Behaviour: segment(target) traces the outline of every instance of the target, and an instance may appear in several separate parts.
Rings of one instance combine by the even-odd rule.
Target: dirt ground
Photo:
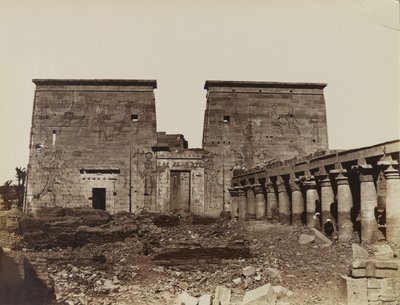
[[[231,304],[240,304],[245,292],[268,283],[286,288],[279,296],[279,301],[302,305],[321,304],[331,305],[340,304],[340,276],[345,275],[352,258],[351,243],[330,245],[316,239],[311,243],[299,244],[300,234],[314,235],[312,231],[304,227],[297,227],[262,221],[239,222],[225,218],[215,220],[182,215],[168,217],[154,214],[132,215],[124,214],[94,221],[88,226],[81,222],[82,217],[64,216],[50,220],[58,225],[35,224],[36,231],[11,233],[0,230],[0,245],[12,249],[9,255],[13,257],[46,258],[50,277],[53,283],[58,304],[173,304],[179,292],[186,291],[196,298],[206,293],[213,294],[217,286],[226,286],[232,291]],[[255,268],[251,275],[245,276],[242,270],[247,267]],[[45,238],[52,239],[51,246],[46,247]],[[131,229],[122,230],[125,224]],[[61,224],[65,230],[57,230]],[[74,245],[68,247],[68,241]]]

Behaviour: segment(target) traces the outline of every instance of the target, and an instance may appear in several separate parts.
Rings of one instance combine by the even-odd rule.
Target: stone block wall
[[[262,166],[275,160],[285,160],[300,156],[304,156],[319,150],[327,150],[328,146],[326,112],[323,91],[325,84],[242,82],[241,82],[207,81],[205,87],[208,91],[203,134],[203,148],[210,152],[205,165],[206,173],[206,206],[217,213],[222,210],[222,202],[229,203],[230,197],[228,191],[231,181],[233,169],[251,168],[255,166]]]
[[[150,208],[155,202],[155,158],[151,147],[157,143],[154,91],[156,81],[124,80],[33,80],[36,85],[30,143],[30,161],[28,169],[27,194],[27,210],[33,210],[42,206],[92,206],[92,188],[106,188],[106,209],[112,212],[130,209],[134,211],[146,205]],[[130,186],[133,190],[130,201]]]

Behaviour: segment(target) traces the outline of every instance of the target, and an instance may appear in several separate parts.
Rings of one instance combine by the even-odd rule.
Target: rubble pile
[[[103,211],[90,210],[93,215],[88,215],[84,209],[55,209],[38,217],[24,216],[19,217],[19,233],[22,237],[17,248],[13,247],[10,253],[15,256],[25,256],[33,260],[46,260],[49,277],[53,283],[56,299],[59,304],[205,304],[266,304],[339,304],[341,274],[345,274],[351,258],[351,244],[339,244],[307,228],[275,224],[264,221],[237,222],[226,217],[215,219],[196,217],[189,214],[168,215],[119,213],[111,216]]]

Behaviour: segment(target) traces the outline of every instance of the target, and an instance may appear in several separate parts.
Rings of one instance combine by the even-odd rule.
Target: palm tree
[[[26,172],[26,168],[16,167],[16,176],[18,184],[17,185],[18,207],[21,208],[23,207],[24,197],[25,190]]]

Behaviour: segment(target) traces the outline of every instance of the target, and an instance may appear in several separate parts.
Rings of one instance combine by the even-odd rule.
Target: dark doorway
[[[105,210],[106,206],[106,188],[93,188],[92,191],[92,207],[96,209],[100,209]]]
[[[171,210],[177,210],[190,211],[190,171],[170,171],[170,206]]]

